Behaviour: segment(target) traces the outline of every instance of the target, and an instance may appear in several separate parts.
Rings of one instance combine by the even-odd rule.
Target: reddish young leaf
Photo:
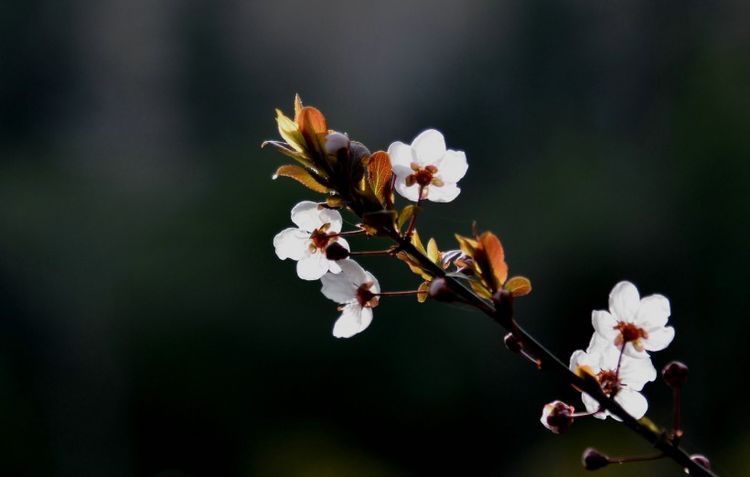
[[[515,297],[525,296],[531,292],[532,288],[530,280],[528,278],[521,276],[514,276],[506,282],[504,287]]]
[[[481,268],[483,278],[489,282],[493,292],[501,288],[507,279],[508,267],[505,261],[504,252],[501,242],[492,232],[487,231],[478,237],[479,247],[474,255]]]
[[[366,161],[367,174],[370,187],[377,198],[384,206],[387,202],[387,199],[391,192],[391,179],[393,175],[389,155],[384,151],[377,151],[370,156]]]
[[[328,133],[328,128],[326,120],[323,114],[318,109],[308,106],[302,108],[296,116],[295,121],[299,126],[300,131],[305,135],[323,134],[324,135]]]

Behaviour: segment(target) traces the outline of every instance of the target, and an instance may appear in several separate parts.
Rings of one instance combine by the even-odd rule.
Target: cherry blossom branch
[[[479,309],[519,339],[525,349],[540,360],[539,368],[554,374],[575,388],[583,391],[593,397],[601,407],[617,417],[628,427],[665,455],[687,470],[691,475],[707,477],[717,477],[717,475],[691,459],[690,455],[683,449],[663,430],[655,426],[647,419],[637,420],[626,411],[612,398],[606,395],[597,381],[581,377],[571,371],[568,366],[513,320],[512,313],[512,295],[503,294],[501,299],[493,303],[479,296],[462,282],[449,274],[432,262],[409,242],[396,233],[390,235],[400,249],[415,257],[423,267],[441,279],[465,302]]]

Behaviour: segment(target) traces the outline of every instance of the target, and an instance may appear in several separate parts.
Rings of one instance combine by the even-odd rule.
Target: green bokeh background
[[[277,261],[270,241],[288,223],[290,207],[315,196],[291,181],[269,179],[283,158],[258,144],[275,136],[274,107],[291,111],[294,92],[326,113],[330,125],[379,150],[432,126],[444,132],[450,147],[465,150],[471,164],[457,202],[429,205],[419,228],[450,249],[453,232],[469,233],[472,220],[503,238],[512,272],[531,277],[536,290],[517,306],[518,318],[563,358],[589,342],[591,309],[605,307],[609,290],[620,279],[634,280],[644,294],[660,292],[670,297],[677,336],[671,348],[654,356],[656,367],[678,357],[692,369],[684,405],[687,449],[705,451],[721,475],[746,475],[750,440],[745,384],[747,365],[748,180],[750,176],[750,8],[746,1],[528,1],[415,2],[105,0],[100,2],[6,1],[0,9],[0,463],[3,476],[251,476],[582,475],[579,453],[590,444],[612,454],[647,453],[647,446],[615,422],[579,422],[565,437],[551,435],[537,422],[543,404],[558,397],[578,404],[577,395],[504,350],[501,329],[473,310],[401,298],[383,301],[369,330],[347,341],[330,336],[336,308],[319,294],[319,284],[297,280],[293,263]],[[417,283],[403,265],[382,259],[362,261],[388,290]],[[600,475],[683,475],[673,463],[663,462],[604,469]],[[666,425],[671,419],[668,388],[655,382],[646,388],[652,418]],[[381,244],[352,240],[363,249]]]

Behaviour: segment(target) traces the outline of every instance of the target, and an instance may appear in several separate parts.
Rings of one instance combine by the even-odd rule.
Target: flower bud
[[[681,387],[682,385],[686,383],[688,375],[688,367],[684,364],[678,361],[670,361],[662,370],[662,377],[668,386],[675,388]]]
[[[610,464],[610,460],[606,455],[601,453],[597,450],[593,448],[587,448],[582,455],[582,463],[583,467],[587,470],[596,470],[604,467]]]
[[[368,148],[361,143],[357,141],[351,141],[350,145],[349,145],[351,153],[351,157],[357,162],[361,161],[365,158],[370,156],[371,154]]]
[[[566,432],[572,424],[574,420],[573,414],[575,410],[573,406],[568,405],[561,401],[557,400],[547,404],[543,408],[542,415],[540,421],[549,430],[556,434],[560,434]]]
[[[496,310],[496,319],[501,322],[511,322],[513,315],[513,296],[508,290],[500,289],[491,297]]]
[[[344,247],[340,243],[334,242],[328,245],[325,250],[327,260],[342,260],[347,258],[350,256],[350,252]]]
[[[709,460],[706,456],[699,454],[694,454],[690,456],[690,459],[701,466],[707,470],[711,470],[711,465]]]
[[[325,150],[327,154],[337,155],[338,151],[342,149],[348,149],[350,145],[350,141],[347,135],[342,133],[334,132],[327,135],[325,139]]]
[[[504,343],[506,348],[515,353],[521,353],[523,347],[521,342],[515,334],[511,333],[507,333],[504,338]]]
[[[459,296],[455,292],[449,285],[445,279],[441,277],[436,277],[430,283],[429,289],[428,291],[429,297],[435,300],[445,302],[452,302],[458,300]]]

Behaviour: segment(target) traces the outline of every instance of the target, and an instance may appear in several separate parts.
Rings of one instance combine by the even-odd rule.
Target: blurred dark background
[[[292,261],[278,262],[270,240],[289,223],[290,206],[315,195],[289,180],[271,181],[271,172],[285,160],[259,143],[275,136],[274,106],[291,113],[294,93],[325,111],[330,125],[379,150],[433,126],[443,131],[451,148],[466,150],[470,167],[457,202],[429,206],[420,229],[451,249],[453,232],[469,233],[472,219],[503,238],[512,272],[531,277],[536,290],[517,305],[519,318],[564,358],[589,342],[591,309],[605,308],[610,288],[621,279],[633,280],[644,294],[660,292],[670,297],[677,336],[671,348],[654,356],[657,367],[676,357],[690,364],[691,374],[685,397],[686,447],[708,453],[720,475],[745,475],[750,442],[746,392],[748,229],[750,162],[750,4],[745,1],[573,1],[369,2],[104,0],[99,2],[28,0],[3,2],[0,11],[0,474],[17,476],[259,476],[582,475],[579,453],[590,444],[612,454],[647,453],[648,447],[616,422],[579,422],[566,437],[553,436],[538,423],[542,405],[558,397],[580,405],[577,395],[503,349],[501,329],[478,313],[458,307],[395,298],[383,301],[369,330],[347,341],[330,336],[336,306],[319,295],[319,284],[297,280]],[[388,290],[416,284],[406,267],[384,260],[364,261]],[[646,386],[651,416],[665,425],[671,421],[669,390],[659,382]],[[672,462],[601,470],[601,475],[682,475]]]

